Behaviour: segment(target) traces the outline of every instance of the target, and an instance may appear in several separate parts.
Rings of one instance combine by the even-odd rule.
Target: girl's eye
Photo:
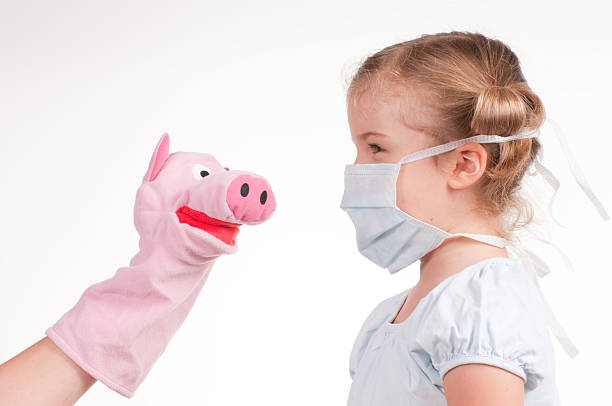
[[[376,144],[369,144],[367,145],[373,148],[373,153],[377,153],[382,151],[382,148]]]

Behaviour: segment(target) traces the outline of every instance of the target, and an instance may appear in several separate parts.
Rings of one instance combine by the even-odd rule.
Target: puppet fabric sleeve
[[[236,237],[242,224],[255,225],[267,220],[276,208],[275,198],[267,181],[262,177],[253,173],[223,168],[210,153],[176,152],[169,155],[169,137],[165,133],[158,142],[141,185],[137,191],[134,209],[134,224],[140,236],[139,250],[127,266],[119,268],[111,278],[91,285],[82,294],[77,303],[44,333],[67,355],[92,376],[123,396],[131,398],[167,346],[169,341],[184,321],[203,287],[214,263],[221,254],[232,254],[237,250]]]

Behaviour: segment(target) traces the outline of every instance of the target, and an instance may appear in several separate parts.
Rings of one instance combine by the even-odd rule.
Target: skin
[[[463,232],[501,236],[497,229],[498,219],[486,216],[475,210],[479,204],[479,181],[486,169],[487,153],[484,147],[477,143],[469,143],[443,154],[401,165],[396,187],[397,207],[412,216],[451,233]],[[347,109],[351,138],[357,149],[355,164],[380,163],[396,163],[405,155],[439,144],[433,138],[423,132],[423,128],[434,125],[440,118],[427,102],[432,99],[425,89],[413,86],[399,97],[383,92],[367,92],[355,103],[348,103]],[[524,381],[519,376],[496,366],[475,363],[460,365],[448,371],[443,378],[445,395],[449,406],[477,406],[481,405],[518,406],[524,404]],[[494,257],[508,257],[507,250],[464,237],[452,237],[420,259],[420,278],[394,320],[397,324],[405,320],[424,296],[444,279],[483,259]]]
[[[0,365],[0,404],[18,406],[32,405],[43,406],[63,406],[72,405],[97,381],[83,370],[60,350],[51,339],[45,337],[6,362]]]

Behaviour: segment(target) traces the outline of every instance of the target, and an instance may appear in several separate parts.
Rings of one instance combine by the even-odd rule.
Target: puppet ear
[[[166,133],[164,133],[158,142],[151,159],[146,173],[143,178],[143,182],[149,182],[155,180],[161,169],[165,163],[168,157],[169,149],[169,135]]]

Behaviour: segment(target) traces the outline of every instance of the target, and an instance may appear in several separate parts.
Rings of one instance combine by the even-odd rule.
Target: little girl
[[[546,115],[541,101],[526,83],[516,55],[503,43],[476,33],[453,32],[429,35],[390,46],[365,59],[354,76],[347,91],[348,120],[353,141],[358,149],[355,163],[345,168],[345,189],[341,205],[355,225],[359,252],[393,274],[420,259],[420,279],[415,286],[381,302],[366,319],[356,339],[350,357],[351,386],[348,406],[443,405],[560,405],[555,378],[554,350],[547,327],[550,315],[537,285],[522,265],[525,255],[515,257],[509,250],[514,232],[534,218],[529,203],[518,194],[523,176],[532,163],[550,181],[552,175],[537,160],[542,147],[537,137]],[[604,217],[608,216],[594,196],[590,196]]]

